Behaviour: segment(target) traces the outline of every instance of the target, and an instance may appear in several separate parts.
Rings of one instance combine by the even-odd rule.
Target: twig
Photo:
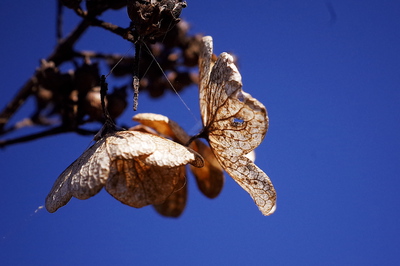
[[[53,128],[37,133],[25,136],[12,139],[4,140],[0,140],[0,147],[2,148],[9,145],[21,143],[30,141],[35,140],[40,138],[54,135],[71,132],[75,132],[81,135],[94,135],[97,131],[88,130],[80,128],[73,130],[69,128],[62,125],[57,127]]]
[[[64,62],[69,60],[73,58],[74,53],[73,48],[74,44],[78,41],[81,36],[91,24],[87,20],[82,20],[78,26],[74,29],[74,31],[60,42],[53,51],[51,55],[45,60],[49,61],[53,61],[55,64],[57,66]]]
[[[91,25],[94,26],[100,27],[106,30],[118,35],[127,40],[135,44],[136,40],[134,37],[133,34],[129,28],[123,28],[108,22],[105,22],[94,17],[92,17],[88,16],[87,12],[86,12],[82,10],[75,10],[76,14],[81,17]]]

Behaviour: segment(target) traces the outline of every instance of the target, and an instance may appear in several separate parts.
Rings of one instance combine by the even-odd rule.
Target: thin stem
[[[133,84],[134,94],[133,99],[134,101],[133,110],[136,111],[138,106],[139,88],[139,81],[140,83],[139,74],[139,67],[141,48],[141,41],[140,43],[139,41],[135,43],[135,55],[134,59],[133,76]]]
[[[76,132],[81,135],[94,135],[95,133],[94,131],[82,129],[79,128],[75,130],[72,130],[62,125],[57,127],[53,128],[37,133],[25,136],[12,139],[4,140],[0,140],[0,147],[3,147],[8,146],[14,144],[22,143],[38,139],[43,137],[55,135],[63,133],[72,132]]]

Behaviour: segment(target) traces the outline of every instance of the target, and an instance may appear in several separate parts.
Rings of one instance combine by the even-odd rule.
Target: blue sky
[[[399,261],[400,231],[399,203],[400,141],[400,1],[330,1],[337,17],[333,22],[326,1],[251,1],[189,1],[181,16],[192,25],[191,32],[213,35],[215,53],[232,52],[238,57],[245,90],[267,107],[270,119],[270,128],[264,141],[256,151],[256,164],[270,176],[278,195],[278,210],[269,217],[263,217],[248,195],[228,175],[221,195],[210,201],[199,192],[192,177],[188,179],[189,195],[186,210],[179,219],[162,218],[150,207],[135,209],[121,204],[104,191],[86,201],[74,199],[52,215],[43,209],[38,211],[57,176],[91,144],[91,138],[68,134],[41,139],[27,144],[10,146],[0,151],[2,175],[0,179],[0,260],[6,265],[168,265],[350,265],[394,265]],[[1,109],[34,71],[40,59],[48,56],[55,44],[55,3],[51,1],[19,1],[0,2],[1,42]],[[196,120],[173,93],[153,101],[144,92],[140,95],[139,112],[161,113],[180,123],[186,130],[193,134],[200,129],[197,87],[182,91],[181,96],[197,118]],[[92,29],[78,44],[79,49],[124,53],[130,47],[128,43],[99,29]],[[122,10],[103,16],[107,20],[123,26],[129,24],[126,12]],[[66,33],[76,24],[75,15],[66,10]],[[32,109],[32,100],[12,120],[17,121]],[[134,113],[129,109],[119,121],[129,124]]]

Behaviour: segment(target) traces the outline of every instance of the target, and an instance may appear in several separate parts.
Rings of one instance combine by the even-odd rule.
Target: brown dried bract
[[[159,204],[154,204],[153,206],[158,213],[164,216],[171,217],[179,217],[182,213],[185,208],[187,199],[186,171],[184,165],[178,169],[180,169],[179,178],[176,190],[170,195],[167,198],[163,203]]]
[[[199,62],[200,94],[200,108],[204,127],[203,131],[218,161],[226,172],[245,190],[249,193],[263,214],[270,215],[276,210],[276,192],[268,176],[250,160],[245,156],[262,143],[268,128],[268,118],[266,109],[263,104],[242,90],[241,76],[233,62],[232,56],[223,52],[214,63],[212,59],[213,53],[212,38],[208,36],[202,39],[202,43]]]
[[[177,186],[176,185],[177,189],[170,195],[166,198],[164,202],[160,204],[154,204],[153,206],[158,213],[164,216],[171,217],[179,217],[183,212],[186,206],[187,196],[187,188],[186,184],[187,180],[186,175],[185,166],[180,166],[179,179]],[[133,131],[137,131],[144,132],[156,135],[160,135],[161,134],[152,128],[145,125],[140,124],[130,128],[129,130]]]
[[[119,201],[130,206],[138,208],[152,204],[160,204],[176,190],[180,189],[179,184],[181,176],[180,167],[189,163],[197,167],[202,167],[204,163],[202,157],[192,150],[170,140],[146,133],[134,131],[120,131],[105,136],[88,149],[59,176],[46,199],[46,209],[50,212],[54,212],[59,208],[67,204],[71,198],[86,199],[95,195],[105,186],[106,190]]]
[[[217,161],[210,148],[197,138],[195,141],[191,143],[189,147],[200,154],[204,159],[204,167],[199,168],[190,166],[190,168],[195,177],[198,186],[201,192],[206,196],[210,198],[214,198],[219,195],[224,183],[224,180],[222,168]],[[142,113],[134,116],[133,120],[141,123],[142,125],[147,126],[155,130],[161,135],[166,136],[179,143],[184,144],[188,142],[191,137],[174,121],[165,116],[151,113]],[[157,206],[156,209],[160,213],[167,216],[175,216],[173,215],[166,215],[166,210],[175,210],[175,214],[178,206],[180,206],[182,212],[185,205],[179,203],[186,200],[186,185],[184,184],[184,188],[173,193],[165,202],[162,207]],[[164,213],[159,211],[164,209]]]

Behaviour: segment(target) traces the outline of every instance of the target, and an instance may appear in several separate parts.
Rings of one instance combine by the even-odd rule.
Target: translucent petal
[[[216,158],[222,167],[242,188],[248,192],[264,215],[269,215],[273,213],[276,207],[276,192],[268,176],[250,160],[245,156],[260,145],[266,134],[268,127],[268,118],[266,109],[263,104],[242,90],[241,76],[234,63],[232,56],[226,53],[222,53],[213,65],[212,56],[212,38],[208,36],[203,38],[202,43],[199,62],[200,75],[200,107],[204,129],[213,152]]]

